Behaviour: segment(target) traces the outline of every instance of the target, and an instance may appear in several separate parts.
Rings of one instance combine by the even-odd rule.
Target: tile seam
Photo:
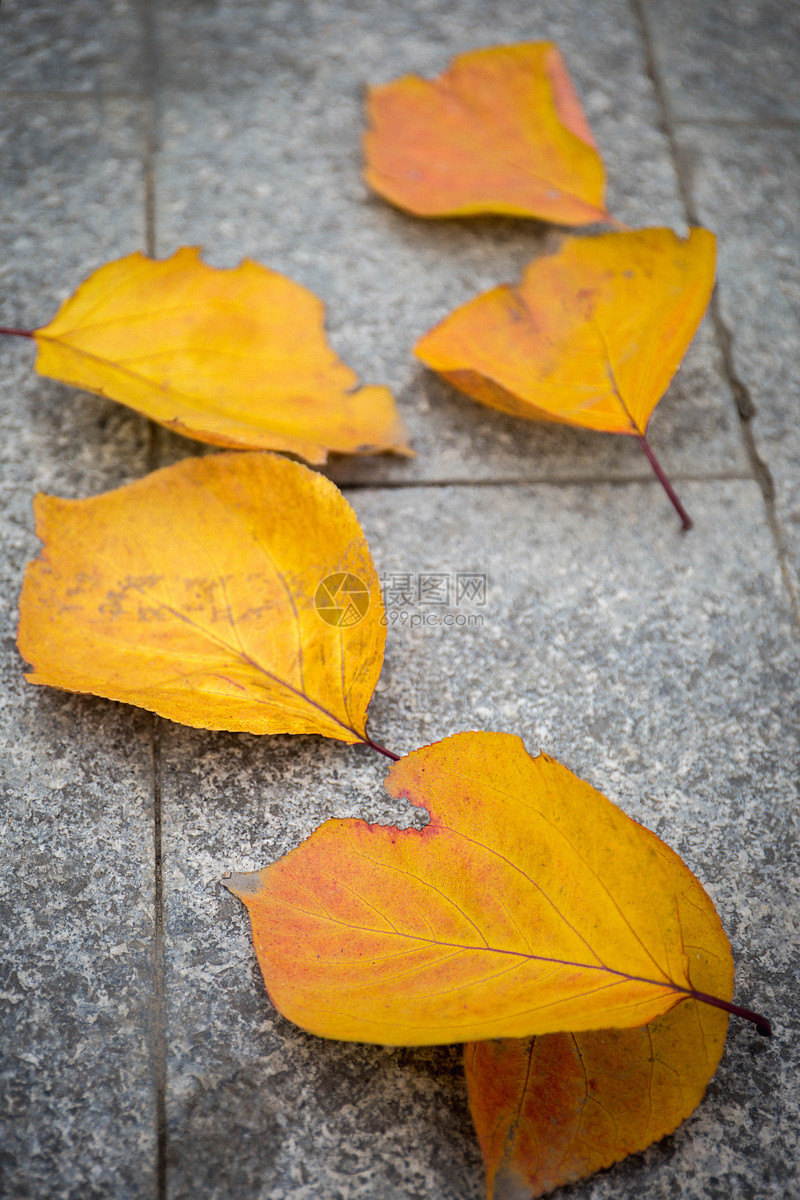
[[[776,510],[774,482],[769,467],[758,452],[752,428],[752,422],[758,413],[749,390],[736,369],[733,353],[733,335],[722,315],[716,286],[709,307],[709,313],[726,380],[731,390],[738,414],[742,440],[750,465],[753,478],[761,490],[767,524],[775,546],[781,573],[796,626],[800,629],[800,601],[789,564],[785,541]],[[675,122],[657,61],[643,0],[630,0],[633,15],[638,26],[645,59],[645,65],[659,110],[661,127],[668,144],[686,220],[691,225],[701,224],[698,218],[691,183],[675,133]]]
[[[162,748],[162,721],[153,715],[151,729],[153,780],[153,856],[154,866],[153,919],[154,993],[153,1065],[154,1069],[154,1117],[156,1141],[154,1180],[156,1200],[166,1200],[168,1187],[167,1176],[168,1131],[167,1118],[167,1092],[168,1082],[167,1059],[168,1026],[167,1022],[163,829]],[[142,180],[145,251],[150,257],[156,257],[156,159],[159,131],[159,94],[155,13],[152,0],[144,0],[141,10],[142,61],[141,68],[144,110]],[[158,466],[159,442],[156,423],[148,421],[147,469],[149,473]]]
[[[108,91],[91,89],[83,91],[73,90],[39,89],[9,89],[0,87],[0,95],[7,99],[16,98],[27,101],[38,98],[49,100],[79,101],[86,100],[96,101],[101,100],[127,100],[141,103],[147,100],[147,94],[139,91],[119,90]]]
[[[794,118],[765,117],[761,118],[734,118],[716,117],[712,115],[683,117],[676,116],[672,118],[672,126],[681,126],[711,125],[727,129],[761,129],[794,130],[800,127],[800,117]]]
[[[154,1117],[156,1137],[156,1160],[154,1166],[156,1200],[166,1200],[166,1161],[167,1143],[166,1092],[167,1072],[166,1068],[167,1030],[165,978],[165,941],[162,802],[161,741],[161,719],[153,714],[151,729],[153,784],[153,848],[154,870],[153,906],[154,910],[153,936],[154,1011],[152,1025],[152,1055],[154,1078]]]
[[[550,478],[542,476],[525,476],[476,479],[457,478],[406,480],[331,481],[342,491],[377,490],[418,490],[424,488],[460,487],[464,488],[527,487],[551,487],[558,488],[604,486],[622,487],[634,485],[660,486],[657,480],[644,475],[596,476],[584,477],[567,475]],[[677,482],[688,483],[753,482],[752,474],[741,472],[723,472],[698,475],[691,473],[671,472],[670,478]]]

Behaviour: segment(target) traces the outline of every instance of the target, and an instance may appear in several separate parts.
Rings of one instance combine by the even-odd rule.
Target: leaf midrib
[[[693,989],[685,988],[667,977],[661,981],[612,968],[603,963],[593,964],[498,947],[487,944],[482,945],[447,941],[395,930],[377,929],[363,925],[355,925],[327,914],[321,918],[319,914],[305,909],[281,899],[278,903],[292,911],[317,920],[325,920],[333,924],[362,933],[378,935],[382,937],[396,937],[421,944],[459,950],[465,953],[475,952],[507,956],[524,961],[548,963],[559,966],[574,967],[583,970],[600,972],[628,982],[637,982],[689,996],[696,995]]]

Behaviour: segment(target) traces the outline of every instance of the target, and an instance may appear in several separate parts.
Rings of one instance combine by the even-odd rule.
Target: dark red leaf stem
[[[31,339],[35,337],[33,332],[9,327],[4,327],[0,326],[0,335],[17,336]]]
[[[397,754],[371,739],[367,734],[364,740],[364,744],[393,761],[398,761],[401,756]]]
[[[772,1026],[769,1019],[753,1011],[730,1002],[700,991],[688,990],[686,994],[697,1000],[719,1008],[731,1014],[747,1020],[755,1024],[758,1033],[767,1037],[772,1037]]]
[[[687,531],[692,528],[693,522],[678,497],[650,445],[645,434],[636,435],[656,475],[679,516],[682,523],[683,530]]]

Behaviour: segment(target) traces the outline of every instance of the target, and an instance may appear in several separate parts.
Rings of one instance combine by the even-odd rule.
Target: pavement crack
[[[795,623],[800,629],[800,599],[789,560],[785,537],[777,513],[775,484],[769,467],[758,451],[752,424],[757,415],[757,409],[749,389],[736,369],[734,358],[734,336],[722,315],[717,287],[715,288],[709,307],[709,315],[722,365],[722,373],[731,392],[738,414],[742,439],[753,479],[761,491],[767,524],[775,546],[779,566]],[[692,173],[682,154],[675,128],[679,123],[672,114],[667,93],[661,75],[643,0],[630,0],[632,12],[639,29],[645,62],[645,69],[651,83],[658,108],[660,125],[668,144],[686,221],[691,226],[703,225],[696,207],[692,184]]]
[[[167,1200],[167,1129],[166,1106],[167,1076],[167,1026],[165,972],[165,935],[162,821],[162,774],[161,770],[162,726],[160,718],[154,715],[152,719],[153,847],[154,875],[153,904],[153,1011],[150,1025],[151,1057],[153,1069],[154,1117],[156,1141],[155,1194],[156,1200]]]

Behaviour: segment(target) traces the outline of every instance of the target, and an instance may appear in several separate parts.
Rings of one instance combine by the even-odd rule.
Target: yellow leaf
[[[304,466],[272,454],[216,454],[184,461],[117,490],[87,500],[63,500],[39,494],[35,502],[37,532],[45,544],[40,557],[27,568],[20,603],[19,649],[32,668],[28,681],[128,702],[190,726],[260,733],[316,733],[350,743],[366,742],[366,711],[381,669],[385,636],[379,581],[355,513],[332,483]]]
[[[137,252],[100,268],[64,303],[52,322],[33,333],[38,346],[37,369],[41,374],[114,399],[183,435],[228,448],[286,450],[317,464],[325,461],[328,452],[363,454],[389,451],[408,455],[407,435],[387,387],[358,387],[356,374],[336,357],[324,338],[324,305],[310,290],[248,259],[231,270],[214,269],[201,261],[198,248],[186,247],[164,260],[152,260]]]
[[[549,42],[533,42],[479,49],[457,56],[439,79],[428,81],[412,75],[368,91],[369,132],[365,135],[366,181],[374,191],[399,207],[424,217],[494,213],[540,218],[571,226],[610,220],[604,206],[604,168],[558,46]]]
[[[714,282],[716,240],[711,232],[695,228],[684,241],[664,227],[632,232],[615,232],[589,238],[566,238],[559,252],[533,260],[527,267],[519,287],[502,285],[460,307],[420,339],[414,353],[459,389],[483,403],[516,416],[567,423],[602,431],[643,436],[651,415],[677,369],[705,312]]]
[[[544,754],[531,759],[519,738],[504,734],[464,733],[410,754],[391,767],[386,790],[430,811],[431,823],[421,830],[374,826],[355,820],[328,821],[293,852],[263,871],[225,881],[250,910],[255,948],[270,997],[282,1014],[309,1031],[327,1037],[392,1044],[444,1043],[646,1024],[693,995],[678,899],[693,878],[683,863],[597,791]],[[706,945],[710,953],[728,954],[726,937],[720,927]]]
[[[489,1200],[516,1195],[533,1198],[602,1169],[674,1131],[698,1105],[722,1055],[728,1022],[727,1012],[690,998],[642,1028],[552,1034],[533,1038],[470,1043],[464,1050],[471,1111],[485,1162]],[[733,989],[733,960],[713,905],[697,881],[678,866],[677,857],[663,845],[658,848],[682,881],[677,897],[692,986],[711,995],[731,997]]]

